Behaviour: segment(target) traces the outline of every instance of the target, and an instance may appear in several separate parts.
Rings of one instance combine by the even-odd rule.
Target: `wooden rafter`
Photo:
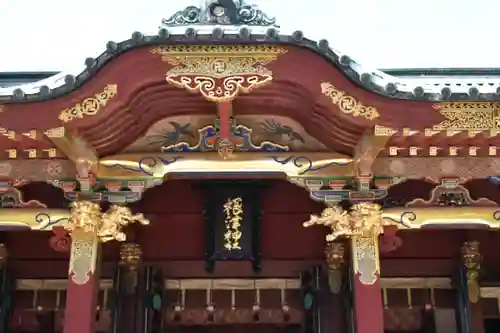
[[[365,132],[359,141],[355,150],[354,163],[356,174],[361,175],[368,175],[372,174],[372,166],[380,153],[385,147],[390,138],[395,132],[387,128],[381,132],[380,127],[376,127]]]
[[[48,137],[51,142],[68,157],[68,159],[75,163],[79,176],[87,177],[90,171],[94,172],[99,160],[94,148],[87,143],[82,137],[78,135],[76,131],[65,128],[64,136],[60,137]]]

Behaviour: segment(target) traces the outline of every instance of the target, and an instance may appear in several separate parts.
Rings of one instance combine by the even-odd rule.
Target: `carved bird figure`
[[[260,123],[261,128],[264,132],[274,136],[279,136],[284,142],[291,143],[295,141],[300,141],[301,143],[305,143],[304,138],[298,133],[294,131],[292,127],[278,123],[273,119],[268,119]]]

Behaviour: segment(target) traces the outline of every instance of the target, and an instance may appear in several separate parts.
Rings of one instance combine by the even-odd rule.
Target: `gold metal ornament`
[[[109,84],[104,87],[102,92],[98,93],[93,96],[87,98],[80,102],[75,104],[73,107],[62,110],[58,118],[65,123],[67,123],[75,119],[81,119],[85,116],[92,116],[97,114],[102,108],[106,106],[111,99],[117,95],[117,84]]]
[[[239,93],[249,93],[252,89],[262,86],[271,82],[273,78],[271,71],[263,66],[276,59],[287,50],[283,48],[271,45],[178,45],[176,46],[159,46],[149,50],[154,54],[162,55],[162,60],[174,66],[166,75],[166,81],[178,87],[200,93],[208,100],[217,102],[233,100]]]
[[[461,248],[462,260],[463,264],[466,269],[466,275],[467,283],[468,295],[470,302],[475,303],[479,302],[480,292],[480,288],[478,280],[482,258],[479,247],[479,242],[475,241],[470,241],[463,244]]]
[[[149,221],[145,218],[143,214],[133,214],[128,207],[116,205],[111,206],[105,213],[101,212],[99,204],[88,201],[76,201],[71,203],[70,217],[65,229],[72,233],[78,230],[91,234],[95,234],[101,242],[105,243],[114,240],[122,242],[126,240],[126,236],[122,229],[130,224],[137,223],[144,225],[148,225]]]
[[[302,224],[305,228],[315,225],[323,225],[331,229],[331,233],[326,236],[326,242],[332,242],[342,236],[349,237],[353,236],[370,237],[377,235],[382,234],[384,226],[391,223],[384,220],[382,214],[382,208],[379,204],[373,203],[359,203],[352,206],[350,213],[339,206],[329,207],[324,209],[321,215],[310,215],[310,219]]]
[[[142,250],[140,244],[129,242],[131,243],[122,243],[120,246],[120,260],[119,264],[124,267],[128,268],[129,270],[134,271],[138,268],[142,257]]]
[[[343,243],[329,242],[325,248],[325,260],[327,264],[329,269],[334,270],[339,269],[345,262],[345,251]]]
[[[220,139],[217,143],[217,150],[220,156],[225,160],[229,159],[232,157],[235,150],[235,143],[228,139]]]
[[[340,292],[342,285],[342,273],[341,268],[345,261],[345,251],[343,243],[332,242],[326,243],[325,252],[325,260],[328,267],[328,282],[330,289],[330,291],[336,294]]]
[[[433,108],[437,109],[445,119],[438,124],[433,126],[433,130],[442,131],[472,131],[472,132],[479,131],[500,130],[500,102],[445,102],[441,103],[433,104]]]
[[[329,207],[323,210],[322,215],[311,215],[309,220],[303,223],[304,228],[314,225],[322,225],[330,228],[330,232],[326,237],[326,242],[332,242],[341,237],[347,237],[351,239],[353,270],[362,285],[373,285],[378,279],[380,271],[379,255],[378,250],[378,236],[383,233],[383,227],[393,223],[383,219],[382,208],[379,204],[367,202],[356,204],[352,206],[350,211],[346,211],[340,206]]]
[[[113,240],[122,241],[126,241],[126,235],[122,232],[122,228],[126,226],[131,224],[138,223],[142,225],[148,225],[150,222],[146,219],[142,213],[138,214],[132,214],[130,208],[124,206],[114,205],[102,215],[102,222],[100,230],[98,232],[98,236],[102,242],[107,242]]]
[[[369,120],[373,120],[380,117],[379,113],[375,107],[366,106],[361,103],[357,99],[343,91],[336,89],[331,83],[327,82],[323,82],[321,85],[321,90],[324,95],[330,98],[331,102],[335,105],[344,113],[350,115],[354,117],[361,117],[365,118]]]
[[[65,227],[65,229],[71,232],[78,230],[82,230],[85,232],[94,234],[100,229],[101,219],[101,215],[100,205],[97,203],[89,201],[75,201],[70,204],[70,215],[68,223]]]

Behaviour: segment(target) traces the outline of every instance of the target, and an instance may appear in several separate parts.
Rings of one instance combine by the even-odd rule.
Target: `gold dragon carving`
[[[359,275],[359,279],[362,284],[369,285],[373,284],[377,281],[380,270],[379,263],[378,240],[378,236],[383,233],[384,226],[391,223],[383,220],[382,208],[379,204],[373,203],[359,203],[352,206],[351,211],[346,211],[342,207],[338,206],[329,207],[324,209],[321,215],[311,215],[309,220],[303,223],[303,227],[309,227],[315,225],[322,225],[330,228],[330,233],[326,235],[326,241],[329,243],[334,241],[341,237],[347,237],[351,238],[354,271]]]
[[[248,93],[253,89],[262,86],[271,82],[273,78],[272,72],[264,66],[270,62],[277,59],[279,55],[287,52],[284,48],[271,45],[179,45],[175,46],[159,46],[151,49],[150,53],[161,55],[163,61],[174,66],[166,74],[166,81],[169,83],[192,92],[199,92],[205,99],[215,102],[232,101],[239,93]]]
[[[126,235],[123,231],[123,228],[131,224],[138,223],[142,225],[148,225],[149,221],[141,214],[133,214],[128,207],[116,205],[111,206],[107,211],[102,212],[98,203],[87,201],[76,201],[71,203],[70,217],[65,228],[71,235],[72,239],[72,246],[69,271],[73,281],[77,284],[84,284],[88,282],[91,276],[95,272],[99,245],[101,243],[105,243],[114,240],[122,242],[126,240]]]

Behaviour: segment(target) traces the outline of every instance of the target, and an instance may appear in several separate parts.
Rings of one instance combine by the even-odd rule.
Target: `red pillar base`
[[[94,333],[99,279],[96,270],[99,252],[99,244],[95,235],[75,230],[72,234],[72,241],[66,303],[63,333]]]
[[[352,237],[351,243],[352,247],[353,273],[354,311],[354,316],[356,333],[384,333],[383,309],[382,298],[382,292],[379,273],[380,273],[379,263],[378,240],[378,235],[371,237]]]

